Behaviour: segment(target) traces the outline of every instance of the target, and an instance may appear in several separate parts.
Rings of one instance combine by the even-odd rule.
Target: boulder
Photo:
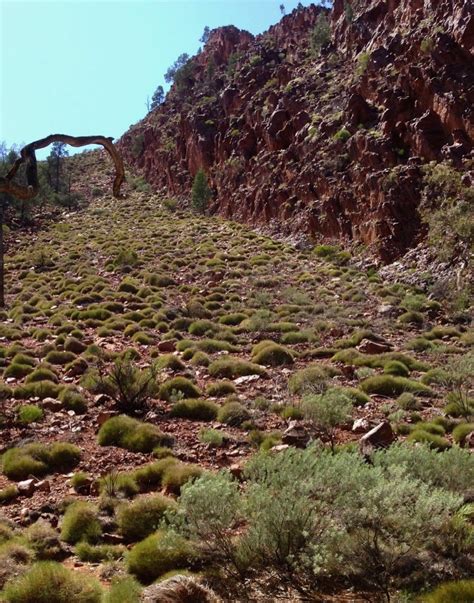
[[[376,448],[385,448],[391,445],[395,441],[395,436],[390,424],[388,421],[383,421],[361,437],[359,441],[359,446],[361,453],[365,456],[369,456]]]

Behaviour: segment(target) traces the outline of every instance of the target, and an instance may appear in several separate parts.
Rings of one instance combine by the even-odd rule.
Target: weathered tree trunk
[[[125,178],[123,160],[113,144],[112,139],[101,136],[85,136],[77,137],[61,134],[53,134],[45,138],[33,142],[27,145],[21,150],[19,158],[5,177],[0,177],[0,192],[5,192],[19,199],[26,200],[34,198],[38,192],[39,187],[37,171],[37,164],[35,150],[46,147],[55,142],[62,142],[75,147],[79,147],[94,144],[102,145],[111,157],[115,165],[116,173],[113,184],[113,194],[116,198],[120,196],[120,188]],[[13,179],[22,163],[26,163],[26,170],[27,186],[23,186],[14,182]]]

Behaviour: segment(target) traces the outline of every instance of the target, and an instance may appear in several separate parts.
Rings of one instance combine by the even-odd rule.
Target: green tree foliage
[[[174,63],[169,67],[164,76],[165,81],[169,83],[173,82],[177,85],[178,89],[185,87],[187,80],[191,77],[193,70],[193,63],[188,54],[183,52]]]
[[[49,184],[55,193],[63,192],[70,187],[68,187],[66,170],[64,164],[64,158],[68,156],[69,154],[66,148],[66,143],[54,142],[50,154],[47,159],[48,168]]]
[[[204,29],[203,33],[199,40],[201,42],[205,45],[208,41],[210,36],[210,30],[209,26],[205,26]]]
[[[211,190],[208,184],[206,175],[203,169],[201,167],[197,172],[193,181],[192,194],[192,208],[199,213],[205,213],[208,203],[212,196]]]
[[[162,104],[164,102],[165,96],[163,86],[159,85],[154,92],[152,97],[150,106],[150,110],[152,110],[156,108]]]
[[[314,28],[311,34],[311,48],[315,54],[319,54],[322,46],[329,42],[331,37],[330,24],[329,20],[326,14],[323,13],[319,14]]]

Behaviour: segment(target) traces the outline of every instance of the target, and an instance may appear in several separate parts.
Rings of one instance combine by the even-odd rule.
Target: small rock
[[[176,342],[173,340],[165,340],[158,343],[157,347],[160,352],[164,352],[168,353],[176,351],[175,350]]]
[[[105,404],[111,399],[105,394],[99,394],[94,397],[94,405],[96,406],[100,406]]]
[[[63,406],[62,402],[58,400],[53,398],[48,397],[43,399],[42,403],[42,407],[47,410],[56,411],[61,410]]]
[[[384,421],[379,424],[360,438],[359,443],[360,450],[363,455],[370,455],[374,449],[388,447],[395,439],[393,431],[389,422],[388,421]]]
[[[236,478],[240,480],[243,474],[243,469],[241,465],[237,463],[235,463],[230,466],[229,470],[232,475]]]
[[[97,422],[100,428],[107,420],[108,420],[113,417],[117,414],[111,411],[103,411],[98,415],[97,420]]]
[[[290,448],[290,446],[286,444],[280,444],[272,447],[271,450],[275,452],[282,452]]]
[[[32,496],[35,490],[35,479],[26,479],[28,480],[24,480],[17,483],[17,488],[19,493],[24,496]]]
[[[295,421],[292,421],[284,432],[282,438],[282,443],[285,445],[292,445],[299,448],[305,448],[311,438],[306,428]]]
[[[377,342],[366,339],[364,339],[356,348],[359,352],[369,354],[377,354],[386,352],[391,350],[391,346],[387,343]]]
[[[42,480],[40,481],[39,481],[34,484],[34,488],[36,491],[49,492],[51,491],[50,482],[47,480]]]
[[[360,418],[355,420],[352,427],[352,431],[356,433],[362,432],[366,432],[369,427],[369,421],[364,418]]]
[[[235,379],[234,378],[234,383],[237,384],[248,383],[259,379],[259,375],[254,374],[252,375],[247,375],[239,377]]]
[[[471,431],[466,437],[464,441],[464,443],[465,447],[470,448],[474,448],[474,431]]]

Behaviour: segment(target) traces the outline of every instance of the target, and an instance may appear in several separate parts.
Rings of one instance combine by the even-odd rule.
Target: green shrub
[[[29,399],[35,397],[42,399],[49,397],[54,398],[58,397],[63,388],[62,386],[48,380],[42,380],[42,381],[30,383],[17,387],[13,392],[15,399],[20,400]]]
[[[68,569],[59,563],[51,561],[44,561],[33,564],[25,573],[8,584],[4,591],[3,595],[8,603],[73,603],[100,603],[102,598],[102,590],[96,579],[89,575],[85,575]]]
[[[211,363],[208,369],[210,376],[221,378],[236,378],[241,376],[257,374],[258,375],[262,375],[266,372],[260,365],[242,360],[238,358],[227,356],[218,359]]]
[[[339,390],[330,389],[319,395],[308,395],[303,398],[302,408],[304,415],[323,431],[329,440],[332,448],[334,451],[335,439],[335,429],[339,424],[347,422],[351,418],[352,404],[351,399]]]
[[[218,328],[216,324],[209,320],[202,319],[194,322],[189,326],[188,330],[191,335],[202,336],[208,333],[212,333],[217,332]]]
[[[193,366],[203,366],[207,367],[211,363],[210,359],[208,355],[201,351],[196,351],[192,356],[190,362]],[[183,356],[184,358],[184,353]]]
[[[42,381],[49,381],[57,384],[58,379],[56,374],[51,370],[45,367],[38,367],[25,378],[25,383],[34,383]]]
[[[348,129],[344,127],[337,131],[333,136],[333,139],[344,143],[351,137],[351,134]]]
[[[454,428],[452,433],[454,441],[462,446],[464,443],[466,437],[472,432],[474,432],[474,423],[461,423]]]
[[[33,369],[30,365],[13,363],[8,366],[8,367],[4,372],[4,379],[11,378],[20,379],[32,373]]]
[[[82,414],[86,412],[88,407],[87,402],[83,395],[77,391],[71,388],[67,387],[60,392],[58,399],[63,403],[63,407],[67,410],[73,410],[77,414]]]
[[[51,351],[46,355],[45,360],[47,362],[54,365],[65,365],[75,360],[77,355],[68,351]]]
[[[315,393],[323,391],[326,387],[326,383],[330,374],[326,366],[311,365],[298,371],[291,376],[288,382],[288,388],[291,394],[301,395],[307,393]]]
[[[408,392],[404,392],[398,396],[397,401],[399,407],[403,410],[421,410],[422,405],[418,399],[412,393]]]
[[[394,360],[388,362],[384,367],[384,373],[397,376],[408,377],[410,373],[409,369],[401,362],[397,361],[398,360]]]
[[[182,537],[173,533],[168,533],[163,531],[159,531],[134,546],[131,550],[127,558],[127,563],[128,571],[139,579],[142,583],[149,584],[170,570],[183,568],[188,566],[195,556],[191,545]]]
[[[63,549],[57,531],[46,521],[41,519],[31,525],[24,531],[23,535],[28,546],[35,554],[36,560],[55,560],[61,557],[63,553]]]
[[[16,499],[19,494],[18,488],[14,485],[8,486],[0,490],[0,505],[7,504],[11,502]]]
[[[252,361],[258,364],[273,366],[278,366],[292,364],[294,360],[292,353],[284,347],[272,342],[268,342],[261,348],[258,343],[253,349],[252,352]]]
[[[395,396],[407,392],[423,395],[434,395],[431,389],[421,383],[402,377],[397,377],[390,375],[378,375],[368,378],[363,381],[360,386],[365,393],[389,396]]]
[[[96,545],[92,545],[85,541],[80,541],[75,548],[75,552],[79,559],[84,562],[94,563],[98,563],[117,560],[124,556],[125,551],[125,547],[120,545],[110,545],[106,544]]]
[[[219,411],[217,416],[217,420],[230,426],[240,426],[244,422],[251,418],[251,416],[247,409],[240,403],[231,401],[222,406]]]
[[[206,173],[201,167],[196,173],[193,181],[192,192],[192,199],[191,203],[193,210],[199,213],[205,213],[208,204],[212,196],[212,192],[208,185]]]
[[[220,323],[226,325],[234,326],[238,325],[244,320],[248,318],[247,314],[241,313],[236,313],[232,314],[227,314],[221,317],[219,320]]]
[[[206,392],[209,397],[224,397],[230,394],[236,393],[236,387],[231,381],[223,380],[212,383],[207,387]]]
[[[41,477],[50,472],[58,471],[67,472],[74,468],[78,463],[80,459],[80,450],[76,446],[65,443],[57,442],[49,445],[37,444],[28,444],[22,447],[11,448],[3,455],[2,462],[4,474],[10,479],[18,481],[28,478],[31,475],[37,477]]]
[[[140,603],[141,586],[137,583],[135,579],[129,576],[112,579],[110,590],[105,595],[103,603]]]
[[[215,429],[201,429],[199,435],[199,439],[202,443],[207,444],[212,447],[218,447],[222,446],[227,436],[222,432]]]
[[[30,404],[21,406],[18,410],[18,419],[22,424],[26,425],[35,422],[39,421],[44,417],[44,412],[41,408],[36,405]]]
[[[450,446],[450,442],[443,437],[439,435],[432,434],[424,430],[420,429],[416,429],[411,432],[406,441],[413,442],[419,442],[424,443],[436,450],[442,451],[448,449]]]
[[[420,603],[472,603],[474,600],[474,579],[469,580],[462,580],[454,582],[449,582],[439,585],[435,590],[428,594],[424,595],[420,598]]]
[[[162,485],[163,476],[170,467],[178,462],[176,459],[172,457],[166,457],[155,462],[144,465],[135,470],[132,475],[134,481],[138,486],[141,491],[149,491],[157,488]]]
[[[159,397],[163,400],[172,401],[175,396],[180,395],[185,398],[199,398],[201,394],[200,390],[190,380],[183,377],[175,377],[164,382],[159,389]]]
[[[120,531],[127,542],[135,542],[143,539],[156,531],[159,527],[165,513],[176,506],[173,500],[159,494],[139,496],[133,502],[120,506],[117,513],[117,520]]]
[[[64,349],[69,352],[71,352],[76,355],[83,353],[86,350],[87,346],[82,342],[78,339],[74,337],[68,337],[64,343]]]
[[[210,401],[198,399],[191,399],[189,400],[182,400],[174,404],[170,412],[171,417],[185,418],[200,421],[211,421],[216,419],[219,408],[216,404]]]
[[[173,354],[165,354],[160,356],[156,364],[157,369],[167,369],[173,371],[181,371],[185,369],[185,365],[178,357]]]
[[[98,443],[102,446],[108,446],[115,445],[129,450],[135,452],[151,452],[155,446],[161,446],[172,445],[173,439],[162,432],[155,425],[148,423],[144,423],[125,415],[122,415],[112,418],[105,422],[100,429],[98,435]]]
[[[68,507],[62,521],[61,528],[61,538],[66,542],[70,544],[75,544],[80,541],[86,541],[92,543],[98,540],[103,532],[98,517],[98,511],[96,507],[86,502],[75,502]]]
[[[111,397],[120,411],[129,414],[142,412],[146,407],[150,398],[158,392],[158,386],[156,382],[156,370],[154,366],[143,370],[131,362],[128,356],[117,359],[111,369],[107,373],[103,366],[99,364],[98,371],[89,375],[89,379],[85,385],[95,393],[103,393]]]
[[[82,472],[76,472],[71,478],[71,485],[77,493],[82,490],[91,483],[90,475],[86,473]]]

